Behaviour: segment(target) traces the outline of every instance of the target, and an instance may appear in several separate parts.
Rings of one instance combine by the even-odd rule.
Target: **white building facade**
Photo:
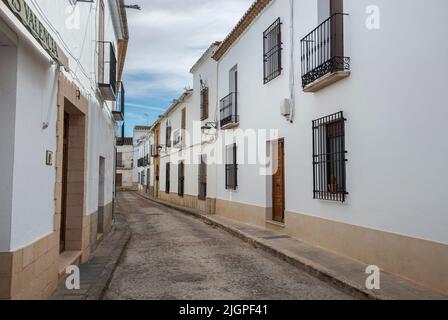
[[[123,120],[124,91],[121,80],[128,38],[126,14],[121,0],[98,0],[87,3],[66,0],[56,1],[5,0],[0,2],[0,91],[1,101],[0,114],[2,151],[0,155],[3,178],[0,183],[0,265],[5,267],[0,270],[0,299],[48,298],[57,286],[61,266],[87,260],[101,237],[111,229],[115,178],[115,131],[117,123]]]
[[[448,217],[443,195],[448,177],[443,168],[448,159],[445,138],[445,119],[448,115],[444,95],[444,87],[448,66],[444,59],[448,53],[448,44],[439,41],[445,35],[448,4],[441,0],[426,5],[419,1],[377,1],[375,6],[364,0],[330,0],[308,1],[276,0],[255,2],[232,32],[212,53],[215,63],[202,58],[193,68],[194,90],[189,108],[193,110],[185,125],[201,120],[201,91],[209,82],[210,116],[202,120],[203,131],[217,138],[215,154],[222,154],[220,161],[208,166],[208,172],[216,172],[208,183],[214,213],[232,219],[283,232],[303,241],[381,268],[442,292],[448,292]],[[197,208],[195,201],[179,201],[179,163],[161,155],[161,199]],[[197,198],[199,193],[196,163],[183,174],[184,194]],[[171,123],[173,132],[180,124],[182,106],[176,107],[161,120],[160,139],[163,146],[165,128]],[[204,153],[206,136],[202,135],[199,154]],[[419,59],[425,62],[418,68],[412,67]],[[180,162],[187,153],[180,150]],[[266,169],[268,163],[273,164],[274,170]]]
[[[116,176],[115,180],[116,186],[117,191],[133,190],[134,188],[133,182],[134,162],[134,151],[133,138],[120,138],[117,143],[116,166]]]

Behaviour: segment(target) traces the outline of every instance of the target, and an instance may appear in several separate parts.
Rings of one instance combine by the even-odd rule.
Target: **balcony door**
[[[332,46],[331,48],[333,57],[344,57],[344,40],[343,36],[344,22],[344,17],[340,14],[344,13],[343,11],[343,0],[330,0],[330,16],[334,16],[331,22],[332,36]]]
[[[99,6],[98,39],[98,83],[104,83],[105,79],[104,78],[104,71],[105,65],[104,67],[105,55],[104,45],[105,29],[105,9],[104,2],[105,1],[101,0],[99,2]]]
[[[233,109],[229,110],[231,116],[235,116],[238,114],[237,111],[238,105],[237,107],[238,100],[237,102],[238,92],[238,70],[237,65],[230,70],[229,77],[229,92],[230,94],[234,93],[231,97],[232,101],[232,108]]]

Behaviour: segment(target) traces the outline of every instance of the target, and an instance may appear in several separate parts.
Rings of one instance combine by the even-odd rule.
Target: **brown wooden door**
[[[122,174],[116,174],[116,187],[120,188],[121,186],[122,188]]]
[[[284,157],[284,140],[278,141],[277,150],[275,150],[274,155],[276,158],[278,166],[277,171],[273,174],[272,181],[273,185],[272,188],[273,216],[273,220],[277,222],[284,223],[285,213],[285,180]]]
[[[63,157],[62,180],[62,188],[61,211],[60,239],[60,253],[64,252],[66,248],[66,238],[67,204],[67,189],[68,167],[68,161],[69,139],[69,116],[66,112],[64,115],[64,125],[63,148]]]
[[[331,30],[332,28],[331,35],[332,33],[331,45],[332,57],[344,57],[344,16],[342,15],[343,11],[343,0],[330,0],[330,16],[337,14],[339,15],[334,16],[331,22]],[[343,64],[338,65],[338,69],[343,70]]]

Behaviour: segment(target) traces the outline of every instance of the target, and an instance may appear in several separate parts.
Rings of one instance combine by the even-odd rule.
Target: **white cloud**
[[[128,18],[130,29],[130,43],[125,68],[127,93],[131,97],[137,98],[158,96],[162,92],[180,92],[185,86],[191,86],[190,68],[212,42],[223,39],[250,6],[252,0],[134,0],[132,4],[138,4],[142,7],[142,11],[128,10]]]

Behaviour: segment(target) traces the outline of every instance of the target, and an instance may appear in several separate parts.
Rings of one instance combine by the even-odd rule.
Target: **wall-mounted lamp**
[[[206,130],[217,129],[218,127],[218,123],[216,122],[208,122],[203,126],[202,125],[201,130],[205,131]]]

